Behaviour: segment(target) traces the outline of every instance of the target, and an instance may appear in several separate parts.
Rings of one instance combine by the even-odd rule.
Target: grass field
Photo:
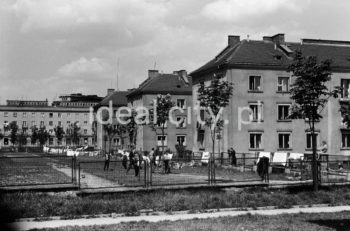
[[[27,153],[27,157],[25,156],[8,158],[4,157],[0,157],[0,186],[21,185],[42,184],[65,183],[72,183],[72,178],[61,172],[52,167],[55,165],[56,169],[64,165],[71,165],[71,162],[67,157],[62,160],[56,160],[49,158],[44,158],[31,155]]]
[[[1,214],[5,214],[0,219],[11,220],[16,218],[35,217],[60,216],[69,218],[84,215],[88,215],[108,213],[128,213],[137,214],[138,210],[149,209],[156,211],[179,211],[183,210],[200,211],[205,209],[258,207],[263,206],[276,206],[280,208],[288,208],[294,205],[325,204],[350,204],[350,188],[346,187],[339,188],[335,187],[333,188],[325,188],[316,193],[302,188],[297,188],[292,191],[284,190],[270,190],[263,188],[238,189],[232,190],[206,189],[187,190],[167,191],[163,190],[157,191],[99,195],[98,194],[81,197],[76,196],[70,193],[36,193],[32,192],[20,193],[10,193],[0,195],[0,204],[2,208]]]
[[[350,224],[350,212],[342,212],[338,213],[327,213],[305,214],[294,214],[270,216],[252,215],[246,215],[234,217],[226,217],[203,219],[184,220],[176,221],[165,221],[153,223],[144,221],[142,222],[132,222],[113,225],[93,226],[70,226],[62,228],[52,229],[42,229],[49,231],[53,230],[62,231],[69,231],[73,230],[80,231],[111,230],[147,230],[152,231],[175,230],[188,231],[186,230],[197,231],[204,231],[211,230],[220,231],[224,230],[241,231],[248,231],[252,230],[257,231],[298,231],[302,230],[313,231],[328,231],[332,230],[337,231],[344,231],[349,230]]]

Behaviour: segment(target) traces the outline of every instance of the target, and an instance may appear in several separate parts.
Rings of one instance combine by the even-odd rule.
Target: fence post
[[[245,153],[244,152],[243,155],[243,172],[245,172],[245,166],[246,164],[245,165],[246,160],[245,156],[246,157]]]
[[[78,167],[78,184],[79,190],[81,188],[81,184],[80,180],[81,176],[80,178],[81,172],[80,167],[81,167],[79,162]]]
[[[147,179],[147,172],[148,168],[147,170],[147,164],[145,160],[144,162],[144,185],[147,189],[148,184]]]

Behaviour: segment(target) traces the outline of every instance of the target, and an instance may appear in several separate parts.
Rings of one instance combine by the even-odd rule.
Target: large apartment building
[[[292,80],[291,73],[287,72],[287,67],[292,63],[295,50],[301,50],[304,56],[317,56],[320,60],[333,59],[332,68],[333,74],[328,86],[331,90],[336,86],[345,87],[342,96],[337,99],[331,98],[322,112],[323,118],[317,125],[317,146],[320,146],[322,140],[328,143],[328,153],[338,155],[350,155],[350,130],[344,127],[339,109],[341,104],[350,102],[349,86],[350,82],[350,41],[341,41],[310,39],[301,39],[301,42],[286,42],[283,33],[272,36],[264,36],[262,40],[241,40],[239,36],[228,36],[228,44],[219,54],[207,63],[190,74],[193,82],[193,104],[197,102],[199,84],[202,82],[207,83],[212,79],[213,75],[219,72],[224,75],[224,79],[234,84],[233,95],[229,105],[224,112],[224,117],[229,123],[224,126],[223,139],[219,140],[221,150],[225,151],[230,147],[234,147],[237,152],[249,152],[264,151],[275,152],[279,151],[286,152],[298,152],[305,153],[311,151],[312,142],[308,127],[303,120],[291,120],[287,118],[292,101],[289,92]],[[194,151],[203,150],[211,151],[211,142],[206,127],[197,126],[193,128],[194,145]],[[196,111],[193,115],[194,122],[197,117]]]
[[[72,124],[76,123],[80,128],[79,132],[80,134],[80,145],[94,145],[95,141],[89,114],[89,108],[95,105],[103,99],[95,95],[90,95],[86,96],[81,94],[74,94],[66,96],[61,96],[62,101],[54,101],[50,106],[47,100],[43,101],[25,100],[7,100],[7,105],[0,105],[0,115],[1,133],[5,136],[0,142],[0,146],[7,146],[12,145],[9,138],[10,132],[6,127],[12,122],[15,121],[19,128],[19,132],[26,130],[28,145],[31,145],[30,139],[31,131],[31,127],[35,126],[40,127],[44,126],[50,135],[47,145],[52,146],[59,145],[53,129],[57,126],[63,127],[64,131]],[[61,145],[72,145],[72,141],[65,137],[64,136]]]
[[[135,89],[130,91],[130,92],[127,96],[128,102],[128,106],[132,108],[136,108],[139,106],[151,108],[151,102],[156,99],[158,94],[165,95],[170,94],[173,102],[179,107],[183,109],[183,113],[178,110],[174,111],[174,119],[184,121],[178,125],[173,124],[167,121],[165,135],[163,136],[160,128],[153,129],[149,126],[143,125],[138,126],[136,138],[136,149],[141,150],[149,151],[153,148],[159,147],[160,151],[163,148],[169,148],[173,151],[175,151],[175,145],[178,144],[185,146],[187,150],[192,150],[193,143],[192,134],[192,125],[188,119],[188,110],[190,110],[192,103],[192,80],[187,76],[187,72],[185,70],[175,71],[171,74],[167,74],[161,73],[157,70],[148,70],[148,78]]]

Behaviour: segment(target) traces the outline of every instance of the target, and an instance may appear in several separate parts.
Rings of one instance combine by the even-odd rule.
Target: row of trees
[[[30,143],[33,145],[39,143],[40,146],[42,146],[48,141],[50,137],[56,137],[59,145],[62,143],[62,139],[66,136],[66,139],[71,139],[72,143],[78,145],[81,136],[80,132],[80,128],[77,123],[71,125],[64,131],[63,127],[57,125],[54,129],[54,136],[47,131],[45,126],[41,126],[39,129],[37,126],[33,126],[29,129],[31,130],[30,135],[28,132],[28,128],[24,127],[20,129],[16,121],[12,121],[9,125],[4,127],[4,132],[10,131],[9,139],[12,144],[22,146],[27,145],[29,136],[30,138]],[[0,132],[0,139],[4,139],[4,135]]]

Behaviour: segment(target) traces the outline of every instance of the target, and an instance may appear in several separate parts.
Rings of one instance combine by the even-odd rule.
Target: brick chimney
[[[228,38],[228,46],[232,46],[231,47],[239,43],[240,41],[240,36],[233,35],[229,35]]]
[[[157,70],[148,70],[148,78],[151,79],[157,77],[159,75],[159,71]]]
[[[109,88],[111,89],[107,89],[107,96],[109,96],[113,94],[115,90],[116,89]]]

